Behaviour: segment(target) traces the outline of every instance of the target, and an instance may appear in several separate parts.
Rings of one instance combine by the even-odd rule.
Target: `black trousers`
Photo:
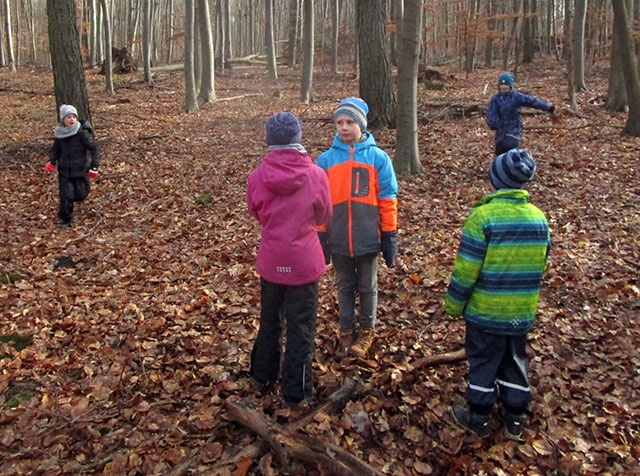
[[[508,135],[499,140],[496,137],[495,146],[495,156],[497,156],[507,152],[512,149],[519,147],[519,140],[518,138]]]
[[[286,402],[294,403],[313,396],[313,386],[312,365],[315,347],[314,342],[317,312],[318,286],[316,282],[298,286],[290,286],[273,283],[261,278],[261,304],[260,327],[251,355],[251,374],[260,384],[275,383],[282,369],[282,395]],[[286,326],[286,348],[281,368],[283,331]]]
[[[73,217],[74,203],[84,201],[90,192],[90,184],[88,176],[74,177],[66,177],[60,174],[58,175],[59,187],[59,201],[60,199],[58,215],[62,222],[70,223]]]
[[[495,402],[499,400],[504,407],[511,412],[517,414],[523,414],[531,398],[531,393],[528,380],[528,358],[526,352],[527,335],[498,335],[484,331],[481,327],[467,323],[465,345],[466,355],[470,365],[467,390],[467,397],[471,410],[477,413],[488,414]]]

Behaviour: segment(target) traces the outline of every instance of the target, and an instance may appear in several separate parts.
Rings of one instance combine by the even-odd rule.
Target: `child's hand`
[[[93,179],[97,179],[99,177],[99,173],[97,170],[93,169],[90,169],[88,173],[89,178]]]
[[[54,171],[56,167],[55,165],[48,161],[44,168],[44,172],[48,174]]]

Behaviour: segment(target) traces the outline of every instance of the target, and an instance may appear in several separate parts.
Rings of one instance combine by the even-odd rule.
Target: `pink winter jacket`
[[[261,164],[248,176],[247,201],[249,210],[262,226],[261,242],[258,253],[256,267],[259,274],[268,281],[286,285],[301,285],[316,281],[324,272],[326,268],[323,252],[317,234],[317,226],[327,222],[332,215],[332,206],[327,176],[323,170],[314,164],[309,156],[295,149],[281,149],[268,152]]]

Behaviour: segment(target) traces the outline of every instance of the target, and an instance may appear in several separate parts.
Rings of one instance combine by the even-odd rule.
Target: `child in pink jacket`
[[[328,221],[333,212],[327,176],[323,170],[314,164],[301,144],[301,122],[293,113],[279,111],[266,122],[266,136],[268,151],[262,162],[248,177],[247,202],[249,210],[262,226],[261,239],[256,266],[261,278],[261,304],[260,327],[251,355],[251,374],[255,383],[261,388],[265,388],[276,381],[281,371],[282,377],[281,391],[286,405],[295,405],[313,396],[312,366],[317,309],[318,279],[326,270],[324,254],[318,238],[316,227]],[[286,348],[282,368],[280,370],[283,330],[286,326]]]

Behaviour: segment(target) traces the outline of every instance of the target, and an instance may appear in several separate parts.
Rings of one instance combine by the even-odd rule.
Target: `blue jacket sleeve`
[[[497,102],[497,96],[494,96],[491,100],[488,107],[487,118],[487,124],[491,130],[495,130],[499,129],[500,119],[498,115]]]
[[[524,106],[548,112],[551,110],[551,105],[537,98],[520,93],[519,94],[518,101],[520,106]]]

